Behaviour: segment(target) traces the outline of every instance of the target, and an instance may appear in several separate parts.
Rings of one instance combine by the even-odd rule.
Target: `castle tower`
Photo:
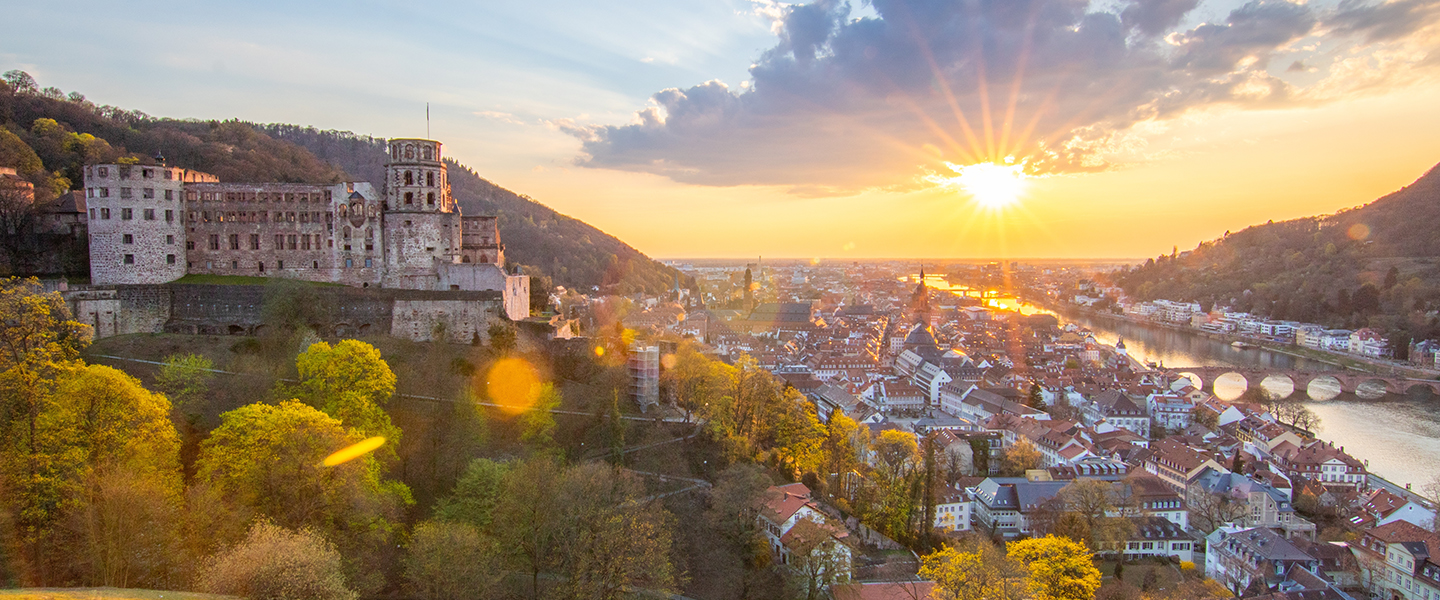
[[[185,182],[217,182],[213,175],[174,167],[114,164],[86,165],[84,173],[88,214],[91,280],[93,284],[158,284],[178,280],[187,273],[187,241],[184,193]]]
[[[390,159],[387,165],[387,176],[383,223],[386,272],[384,286],[409,289],[435,289],[439,281],[437,265],[460,262],[462,246],[462,225],[460,212],[451,196],[446,167],[442,161],[441,143],[433,140],[417,139],[391,139],[389,143]]]

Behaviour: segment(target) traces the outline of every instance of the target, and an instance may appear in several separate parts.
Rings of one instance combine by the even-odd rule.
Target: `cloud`
[[[562,120],[551,124],[583,142],[579,166],[656,173],[681,182],[709,185],[780,184],[801,195],[853,193],[857,189],[920,186],[924,171],[942,169],[944,160],[962,164],[1014,156],[1037,174],[1114,169],[1117,160],[1143,157],[1142,125],[1213,106],[1270,107],[1318,101],[1348,92],[1343,82],[1330,77],[1308,89],[1290,80],[1296,63],[1314,72],[1340,66],[1340,62],[1306,62],[1323,40],[1333,56],[1338,43],[1352,59],[1371,48],[1405,41],[1434,20],[1433,0],[1363,4],[1350,0],[1331,10],[1283,0],[1255,0],[1230,11],[1222,21],[1175,30],[1197,7],[1198,0],[1129,0],[1110,10],[1083,0],[871,0],[876,17],[851,18],[851,5],[837,0],[818,0],[802,6],[756,1],[756,12],[774,20],[778,41],[752,64],[749,83],[734,89],[719,81],[657,92],[628,125],[594,125]],[[1425,54],[1393,53],[1389,68],[1422,64]]]

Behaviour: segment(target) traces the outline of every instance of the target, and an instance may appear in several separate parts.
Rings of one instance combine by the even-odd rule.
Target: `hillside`
[[[1440,168],[1439,164],[1410,185],[1363,206],[1333,214],[1258,225],[1200,245],[1190,252],[1161,256],[1116,274],[1116,282],[1131,295],[1147,300],[1160,298],[1201,302],[1203,308],[1218,304],[1276,318],[1312,322],[1335,327],[1373,327],[1383,329],[1397,342],[1440,335],[1434,312],[1440,308],[1440,237],[1434,233],[1440,222]]]
[[[19,175],[35,184],[39,204],[81,186],[82,165],[120,160],[153,165],[161,155],[169,164],[209,172],[226,181],[327,183],[348,180],[365,180],[384,185],[384,139],[286,124],[259,125],[235,120],[211,121],[164,119],[117,107],[96,105],[78,93],[65,94],[56,88],[42,89],[12,73],[6,76],[16,81],[0,82],[0,166],[17,168]],[[694,282],[600,230],[491,183],[453,160],[450,164],[452,191],[466,214],[497,214],[509,261],[542,278],[536,288],[547,286],[546,277],[555,284],[587,289],[596,286],[619,294],[668,291],[678,275],[686,287]],[[75,240],[76,248],[56,250],[83,257],[65,269],[69,275],[88,275],[82,241]],[[59,274],[43,266],[33,267],[11,259],[0,272]],[[24,256],[24,249],[41,245],[33,240],[6,239],[7,256]]]

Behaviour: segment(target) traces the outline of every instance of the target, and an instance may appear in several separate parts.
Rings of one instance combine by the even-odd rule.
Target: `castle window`
[[[98,168],[98,177],[108,177],[108,168],[103,166]]]
[[[317,250],[321,248],[321,236],[318,234],[316,234],[312,236],[313,238],[313,246]]]
[[[284,265],[283,260],[279,260],[278,262],[277,260],[277,268],[282,270],[284,269]]]
[[[176,264],[176,255],[172,254],[168,254],[166,257],[167,264],[173,265]]]
[[[142,197],[148,199],[153,199],[155,196],[155,192],[154,188],[144,188],[142,191]]]
[[[132,188],[122,187],[120,190],[120,198],[130,198],[133,196],[132,192]]]
[[[407,205],[413,204],[413,192],[406,192],[404,196],[404,203]]]
[[[311,239],[309,235],[301,235],[301,250],[310,250],[310,239]]]
[[[122,239],[122,243],[127,244],[133,244],[133,234],[123,234]]]
[[[210,216],[208,211],[202,211],[201,214],[201,220],[204,222],[210,222]]]
[[[234,269],[238,269],[238,261],[236,261],[232,260],[232,263],[231,268]]]
[[[287,236],[287,245],[289,250],[297,250],[297,236],[292,234]]]
[[[424,159],[429,160],[433,159],[433,148],[427,145],[423,147],[423,151]]]
[[[325,212],[325,223],[329,223],[333,222],[334,218],[334,212]],[[343,213],[343,206],[342,208],[342,215]]]
[[[353,259],[346,258],[345,263],[346,268],[353,268]]]
[[[327,247],[333,250],[334,246],[334,240],[327,240]]]
[[[320,268],[318,266],[318,261],[312,261],[312,268],[316,269]]]
[[[284,234],[278,234],[274,236],[274,240],[275,250],[284,250]]]
[[[99,197],[106,198],[110,196],[110,192],[109,188],[99,188]]]
[[[372,266],[372,259],[367,258],[366,260],[365,258],[365,267],[367,268],[371,268]]]
[[[408,186],[409,185],[414,185],[414,179],[412,171],[406,171],[404,174],[404,184]]]
[[[345,226],[343,233],[343,239],[351,239],[351,229],[349,226]]]
[[[153,169],[142,169],[142,174],[143,178],[148,179],[153,178]]]
[[[133,209],[129,208],[121,208],[121,220],[131,220],[133,217]]]
[[[165,180],[171,180],[172,178],[172,174],[170,170],[166,169],[162,171]]]
[[[166,209],[165,212],[165,219],[167,223],[172,223],[174,220],[174,211],[171,209]]]
[[[258,266],[258,270],[261,274],[265,272],[265,267],[263,262],[259,262],[257,266]]]
[[[427,186],[432,187],[435,185],[435,180],[433,172],[428,172],[426,178],[427,182]]]
[[[189,250],[195,250],[195,243],[196,242],[187,240],[186,245],[186,249]]]
[[[309,199],[309,195],[305,193],[299,193],[298,196],[298,201],[302,203],[308,203]]]
[[[285,202],[290,203],[295,201],[295,193],[284,193],[284,198]]]
[[[365,236],[366,240],[372,240],[374,236],[373,235],[373,229],[367,227],[365,231]]]
[[[96,218],[97,213],[97,209],[93,208],[89,208],[89,219],[91,220],[95,220]]]
[[[286,220],[289,222],[295,222],[296,218],[296,213],[292,212],[288,212],[286,216]]]
[[[404,155],[406,159],[414,159],[415,155],[415,150],[413,144],[405,144]]]
[[[276,217],[275,215],[274,221],[278,223],[284,221],[284,213],[280,212],[276,212]]]
[[[123,258],[123,263],[128,265],[135,263],[134,254],[125,254]]]
[[[144,220],[155,220],[155,210],[148,208],[143,210],[143,216]]]
[[[427,194],[427,205],[431,206],[435,206],[435,195],[432,191]]]
[[[250,250],[260,250],[260,234],[250,234]]]
[[[231,250],[239,250],[241,246],[240,245],[240,239],[238,234],[230,234],[229,239],[229,246]]]
[[[166,189],[164,195],[164,199],[168,201],[174,199],[174,190]]]
[[[169,245],[174,245],[175,241],[175,239],[173,235],[167,235],[166,238],[166,244]]]
[[[193,191],[186,191],[185,198],[186,201],[192,202],[196,201],[197,197],[197,192]]]
[[[305,212],[301,212],[299,215],[299,223],[309,223],[309,213]]]
[[[319,223],[321,219],[320,215],[322,214],[319,212],[312,212],[311,222]]]
[[[219,250],[220,246],[219,235],[215,234],[211,234],[209,238],[209,250]]]

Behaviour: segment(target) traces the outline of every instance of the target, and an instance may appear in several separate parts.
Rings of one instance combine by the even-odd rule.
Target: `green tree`
[[[395,393],[396,377],[377,349],[367,343],[356,340],[343,340],[334,346],[322,341],[313,344],[295,359],[300,381],[292,385],[280,384],[278,395],[282,398],[294,398],[337,419],[345,426],[367,436],[384,436],[389,442],[380,455],[393,460],[402,431],[394,425],[384,409]]]
[[[488,326],[487,331],[491,352],[496,356],[504,356],[513,352],[516,346],[517,334],[514,325],[507,321],[498,321]]]
[[[521,440],[532,453],[552,452],[556,451],[554,436],[556,424],[553,412],[560,404],[560,397],[551,383],[545,383],[542,387],[533,404],[518,416],[521,427]]]
[[[557,548],[566,578],[557,586],[563,598],[614,600],[630,597],[629,589],[633,586],[664,591],[674,587],[676,574],[671,561],[672,547],[670,516],[660,505],[643,501],[645,489],[638,477],[602,463],[587,463],[567,469],[560,484],[558,501],[553,508],[562,514],[559,538],[566,541]]]
[[[436,517],[439,521],[465,523],[481,531],[488,531],[502,495],[505,478],[514,464],[482,458],[472,461],[458,481],[452,494],[440,500],[435,511]]]
[[[1038,410],[1044,411],[1047,407],[1044,401],[1042,390],[1038,384],[1033,382],[1028,391],[1027,405]]]
[[[345,429],[337,419],[292,399],[276,405],[250,404],[221,415],[221,424],[202,445],[197,464],[197,480],[212,487],[231,504],[273,520],[280,526],[292,528],[313,528],[337,544],[346,560],[348,577],[363,592],[375,591],[382,582],[379,566],[399,519],[401,507],[413,502],[408,489],[402,483],[382,479],[379,461],[369,454],[329,468],[321,462],[331,454],[363,439],[363,434]]]
[[[175,354],[166,358],[156,378],[156,386],[167,395],[173,406],[193,422],[202,414],[208,404],[210,385],[214,377],[214,364],[210,359],[196,354]]]
[[[540,453],[517,465],[505,478],[504,492],[495,510],[494,529],[502,548],[508,553],[515,568],[530,576],[530,597],[538,599],[541,595],[539,584],[540,574],[557,564],[558,545],[562,543],[561,530],[563,521],[555,501],[560,491],[560,468],[554,458]]]
[[[1089,550],[1082,544],[1063,537],[1047,536],[1017,541],[1010,545],[1007,554],[1009,558],[1025,565],[1029,574],[1029,587],[1033,600],[1092,600],[1101,583],[1101,574],[1094,564]]]

